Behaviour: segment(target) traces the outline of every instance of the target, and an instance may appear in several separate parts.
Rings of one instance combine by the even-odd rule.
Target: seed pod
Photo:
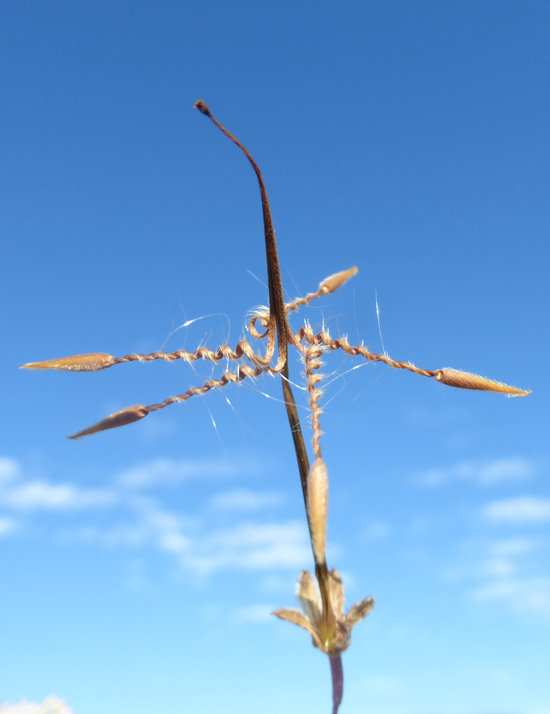
[[[480,390],[504,393],[513,396],[525,396],[531,393],[531,391],[517,388],[476,374],[450,368],[444,368],[439,370],[435,373],[434,378],[438,381],[449,386],[466,389]]]
[[[353,268],[338,272],[329,276],[322,281],[319,286],[319,292],[323,292],[325,294],[333,293],[358,272],[358,269],[355,265]]]
[[[74,440],[106,430],[126,425],[138,421],[146,416],[149,412],[148,406],[143,405],[133,405],[111,414],[99,422],[75,434],[67,437]]]
[[[114,356],[104,353],[92,353],[88,354],[76,355],[47,361],[26,363],[20,368],[31,369],[51,369],[73,371],[96,371],[108,368],[114,364],[116,360]]]
[[[326,466],[324,462],[321,458],[317,458],[310,469],[308,477],[308,487],[307,491],[308,513],[311,530],[311,539],[314,558],[317,565],[326,562],[326,529],[328,506],[328,474]]]

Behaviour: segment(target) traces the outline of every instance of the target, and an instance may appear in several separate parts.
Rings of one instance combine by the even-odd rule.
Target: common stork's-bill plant
[[[474,374],[450,368],[431,370],[420,368],[411,363],[394,360],[386,354],[373,353],[363,345],[351,345],[345,337],[332,337],[325,328],[316,333],[307,322],[296,331],[290,326],[289,315],[314,300],[334,292],[357,273],[355,267],[333,274],[321,281],[316,291],[290,302],[285,302],[276,242],[267,193],[261,171],[248,151],[213,115],[205,102],[199,99],[194,106],[215,124],[245,155],[255,172],[259,185],[262,205],[270,307],[254,311],[248,327],[255,343],[242,339],[233,347],[223,344],[214,350],[202,346],[193,351],[179,350],[172,352],[159,351],[148,354],[129,354],[118,358],[106,353],[86,354],[24,364],[24,368],[76,371],[98,371],[129,362],[208,360],[213,363],[234,361],[236,368],[155,404],[129,406],[70,436],[75,439],[139,421],[152,412],[243,380],[253,380],[265,373],[280,377],[283,395],[299,471],[314,562],[315,577],[305,569],[298,577],[297,594],[302,609],[281,608],[272,613],[281,619],[298,625],[310,634],[314,645],[329,657],[332,678],[333,714],[337,714],[343,695],[342,653],[350,644],[352,628],[367,616],[374,606],[374,597],[367,597],[345,610],[344,586],[337,570],[328,568],[326,556],[326,536],[329,484],[327,469],[322,457],[320,418],[322,411],[319,401],[322,395],[320,370],[322,357],[331,351],[342,350],[348,356],[376,362],[434,379],[442,384],[458,388],[498,392],[511,396],[525,396],[531,392]],[[303,358],[311,417],[313,462],[311,466],[289,377],[288,348],[296,349]],[[266,346],[262,352],[258,344]]]

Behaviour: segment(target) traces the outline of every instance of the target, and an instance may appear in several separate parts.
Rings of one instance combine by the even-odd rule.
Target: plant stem
[[[244,145],[233,136],[212,114],[209,108],[202,100],[198,100],[194,106],[202,113],[211,119],[218,128],[234,143],[243,151],[253,168],[258,180],[261,196],[262,205],[270,303],[270,329],[276,324],[278,348],[278,362],[282,362],[282,386],[285,405],[296,454],[304,500],[307,504],[307,478],[310,466],[299,418],[296,403],[289,380],[288,353],[287,347],[289,340],[295,341],[287,319],[275,234],[268,197],[260,169]]]
[[[337,714],[338,710],[343,698],[343,686],[344,682],[342,661],[341,654],[329,657],[331,672],[333,692],[333,714]]]
[[[274,327],[276,327],[278,349],[277,364],[281,369],[283,396],[297,460],[310,536],[312,532],[307,505],[308,476],[310,465],[298,414],[296,403],[289,380],[288,353],[288,342],[296,344],[294,336],[288,323],[275,235],[267,192],[260,169],[248,151],[212,114],[209,108],[203,100],[198,100],[194,106],[214,123],[247,157],[258,179],[262,205],[270,303],[269,324],[269,339],[272,346]],[[333,623],[335,617],[330,599],[328,567],[325,560],[321,562],[315,562],[315,572],[319,585],[323,608],[323,615],[327,623]],[[272,355],[269,351],[267,355],[270,359]]]

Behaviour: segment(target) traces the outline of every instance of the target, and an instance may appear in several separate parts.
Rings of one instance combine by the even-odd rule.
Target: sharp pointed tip
[[[532,390],[528,390],[518,389],[514,391],[507,394],[507,396],[514,397],[524,397],[529,395],[532,394]]]
[[[104,431],[133,423],[145,417],[149,412],[148,406],[143,405],[133,405],[109,415],[101,421],[74,434],[67,437],[72,440],[76,440],[84,437]]]
[[[208,106],[204,101],[203,99],[199,99],[194,103],[193,107],[197,109],[202,113],[208,116],[210,115],[210,110]]]
[[[67,435],[67,438],[71,440],[78,440],[86,436],[94,434],[98,432],[97,424],[90,427],[84,429],[71,435]]]

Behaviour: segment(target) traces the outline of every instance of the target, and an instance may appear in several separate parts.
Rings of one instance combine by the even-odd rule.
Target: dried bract
[[[329,574],[329,585],[332,607],[331,618],[327,617],[323,612],[323,606],[319,590],[313,576],[307,571],[302,571],[297,582],[297,594],[302,610],[294,608],[279,608],[272,613],[281,619],[297,625],[308,632],[312,637],[314,646],[330,656],[341,654],[350,645],[352,629],[357,623],[365,618],[374,607],[375,601],[373,597],[368,597],[353,605],[348,612],[344,615],[344,606],[345,600],[344,585],[338,572],[334,568]]]

